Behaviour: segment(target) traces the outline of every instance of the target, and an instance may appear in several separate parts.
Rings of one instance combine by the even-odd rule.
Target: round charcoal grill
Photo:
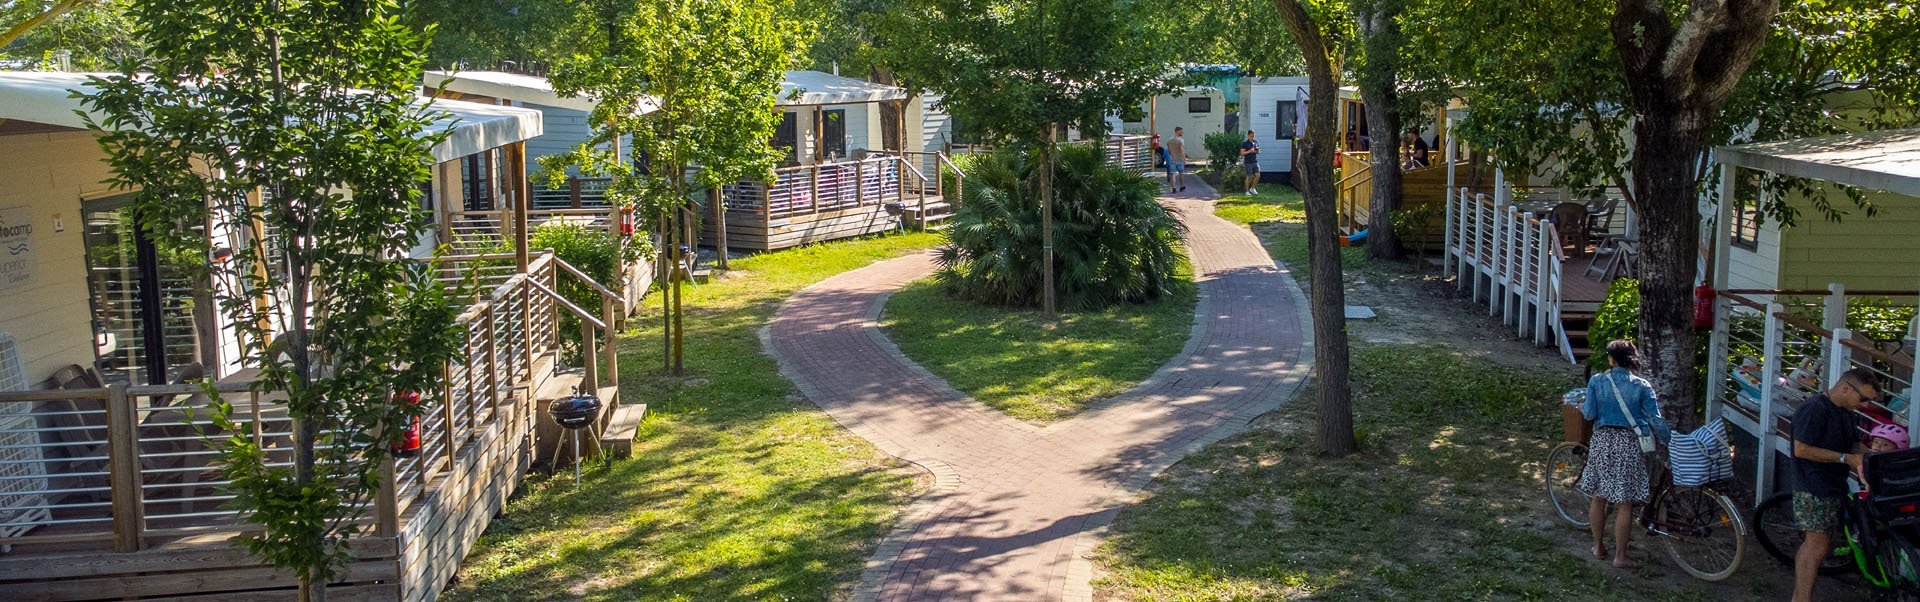
[[[604,407],[602,401],[596,396],[576,388],[574,395],[554,400],[548,407],[549,414],[559,426],[567,430],[573,445],[573,464],[576,487],[579,483],[581,458],[579,451],[580,432],[585,429],[591,431]],[[556,463],[558,458],[557,446],[561,442],[557,442],[554,456]]]

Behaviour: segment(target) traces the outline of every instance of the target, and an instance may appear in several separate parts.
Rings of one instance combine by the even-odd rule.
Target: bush
[[[624,286],[624,264],[638,257],[638,250],[633,247],[623,250],[613,235],[604,228],[560,222],[549,222],[533,229],[529,234],[529,249],[552,249],[557,258],[577,268],[600,284],[617,291]],[[557,278],[557,292],[568,301],[601,318],[602,298],[599,292],[577,279],[563,275]],[[563,361],[571,365],[581,361],[580,332],[581,321],[570,312],[561,308],[559,330]]]
[[[1606,345],[1614,340],[1627,340],[1632,341],[1637,339],[1638,315],[1640,297],[1636,280],[1623,278],[1610,283],[1605,299],[1601,303],[1588,333],[1588,346],[1592,351],[1587,364],[1595,370],[1605,370],[1610,367],[1604,351]]]
[[[1402,246],[1412,249],[1417,256],[1424,256],[1430,233],[1435,228],[1435,223],[1442,219],[1442,205],[1429,203],[1391,211],[1391,227],[1397,239]]]
[[[1183,227],[1156,199],[1160,185],[1149,177],[1108,166],[1100,148],[1063,146],[1054,172],[1055,290],[1061,308],[1096,309],[1123,302],[1140,303],[1161,298],[1173,292],[1182,258],[1176,249]],[[1036,306],[1041,302],[1042,258],[1037,162],[1026,152],[1006,149],[978,158],[971,168],[965,194],[938,256],[937,280],[954,297],[995,305]]]
[[[1213,173],[1221,176],[1224,182],[1225,173],[1228,168],[1239,163],[1239,149],[1245,135],[1235,131],[1209,133],[1205,136],[1203,142],[1205,148],[1209,154],[1208,164]]]

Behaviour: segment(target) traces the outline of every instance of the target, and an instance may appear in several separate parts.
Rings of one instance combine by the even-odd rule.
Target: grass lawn
[[[590,472],[577,490],[569,474],[529,481],[468,557],[447,600],[651,600],[824,599],[856,579],[870,550],[918,488],[916,474],[841,428],[797,394],[760,347],[756,333],[787,295],[831,275],[936,244],[938,235],[915,233],[839,242],[739,259],[728,277],[685,290],[687,378],[662,377],[658,300],[634,320],[622,347],[622,401],[651,404],[632,458]]]
[[[930,279],[915,282],[889,299],[882,326],[901,351],[952,385],[982,402],[1021,420],[1045,422],[1067,418],[1097,401],[1123,392],[1146,378],[1183,348],[1192,323],[1196,291],[1184,269],[1181,284],[1174,296],[1146,305],[1123,305],[1100,311],[1063,313],[1051,327],[1038,310],[990,307],[948,297]]]
[[[1307,238],[1304,234],[1306,212],[1303,199],[1298,191],[1283,185],[1273,184],[1256,195],[1247,195],[1240,193],[1224,194],[1215,205],[1215,214],[1223,219],[1251,227],[1275,259],[1303,272],[1299,280],[1304,287],[1307,283],[1304,274],[1308,259]],[[1364,247],[1347,247],[1342,249],[1342,264],[1348,268],[1363,267],[1369,262]]]
[[[1560,600],[1747,599],[1772,586],[1752,576],[1780,569],[1757,555],[1730,582],[1714,585],[1688,579],[1656,578],[1660,572],[1678,573],[1661,554],[1648,568],[1622,572],[1585,556],[1578,534],[1550,519],[1535,472],[1558,431],[1555,393],[1568,385],[1560,378],[1544,378],[1430,345],[1361,345],[1353,353],[1354,412],[1364,451],[1339,461],[1318,456],[1312,439],[1317,417],[1312,392],[1303,394],[1257,428],[1195,454],[1157,480],[1146,502],[1123,511],[1099,557],[1108,572],[1096,586],[1105,596],[1117,599],[1234,600],[1305,597],[1334,600]],[[1658,555],[1643,535],[1635,535],[1636,558]]]

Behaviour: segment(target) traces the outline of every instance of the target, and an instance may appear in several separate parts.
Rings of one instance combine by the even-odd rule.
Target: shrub
[[[1209,154],[1208,164],[1213,173],[1224,176],[1227,169],[1238,163],[1240,145],[1244,139],[1244,134],[1235,131],[1209,133],[1204,137],[1203,144]]]
[[[534,249],[552,249],[557,258],[577,268],[600,284],[617,291],[624,285],[623,265],[638,257],[639,250],[633,246],[623,250],[613,235],[604,228],[560,222],[549,222],[533,229],[529,234],[529,248]],[[575,278],[562,276],[557,279],[557,292],[568,301],[601,318],[602,298],[596,290]],[[559,331],[563,360],[571,365],[580,361],[580,321],[571,312],[561,309]]]
[[[1429,203],[1392,211],[1391,227],[1401,245],[1411,248],[1418,256],[1424,256],[1430,233],[1434,228],[1435,223],[1442,218],[1442,205]]]
[[[1606,370],[1609,366],[1604,350],[1606,345],[1613,340],[1627,340],[1632,341],[1637,339],[1638,315],[1640,297],[1636,280],[1623,278],[1610,282],[1605,299],[1601,303],[1588,333],[1588,345],[1592,352],[1587,362],[1594,370]]]
[[[1054,172],[1055,290],[1061,308],[1094,309],[1122,302],[1140,303],[1158,299],[1171,293],[1182,258],[1176,249],[1183,227],[1156,199],[1160,185],[1151,178],[1109,166],[1099,148],[1063,146]],[[1037,162],[1026,152],[1004,149],[978,159],[971,165],[965,194],[937,258],[941,268],[935,276],[948,293],[962,299],[995,305],[1035,306],[1041,302],[1042,256]]]

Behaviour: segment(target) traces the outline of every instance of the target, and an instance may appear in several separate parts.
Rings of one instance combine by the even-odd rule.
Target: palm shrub
[[[1060,306],[1071,309],[1096,309],[1119,303],[1145,303],[1169,295],[1177,285],[1176,272],[1183,260],[1177,246],[1184,227],[1157,199],[1158,183],[1146,176],[1130,173],[1107,164],[1099,147],[1061,147],[1054,175],[1055,289]],[[981,303],[1012,306],[1036,306],[1042,299],[1042,256],[1038,163],[1034,154],[1007,148],[974,160],[963,199],[937,257],[940,268],[935,277],[950,295]]]

